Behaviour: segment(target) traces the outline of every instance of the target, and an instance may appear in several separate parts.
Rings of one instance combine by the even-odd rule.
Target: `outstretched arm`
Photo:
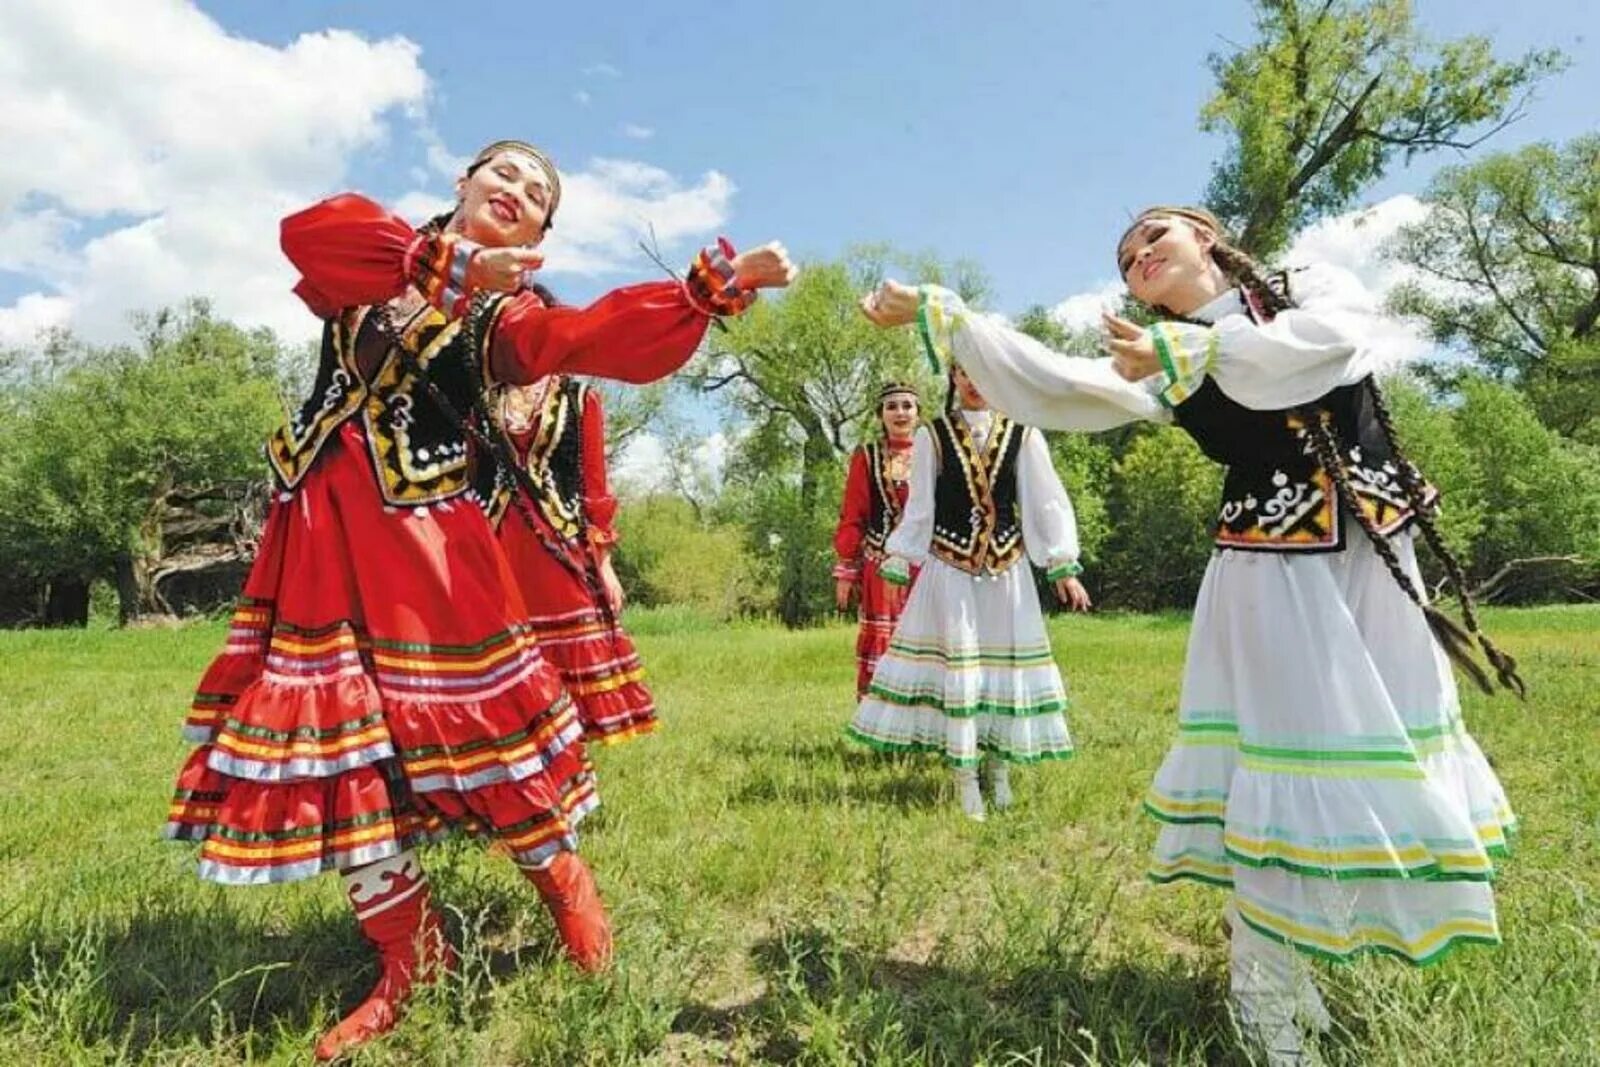
[[[966,371],[991,405],[1019,422],[1050,429],[1103,430],[1139,420],[1164,421],[1168,416],[1149,390],[1120,378],[1108,360],[1068,356],[1054,351],[992,316],[973,313],[955,293],[937,286],[907,287],[890,280],[863,301],[863,310],[873,322],[884,326],[915,322],[930,359],[936,363],[953,360]]]

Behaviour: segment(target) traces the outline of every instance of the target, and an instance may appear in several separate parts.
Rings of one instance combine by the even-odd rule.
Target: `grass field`
[[[1055,649],[1072,688],[1076,761],[1015,772],[1019,807],[980,826],[955,812],[946,774],[932,761],[889,761],[842,740],[852,684],[851,631],[842,625],[797,634],[757,625],[718,627],[666,612],[632,620],[667,724],[659,735],[598,753],[605,806],[584,837],[618,927],[619,966],[602,980],[581,980],[561,962],[537,898],[505,860],[463,841],[424,855],[465,964],[448,983],[424,994],[397,1033],[358,1058],[371,1064],[780,1063],[848,1064],[1246,1063],[1228,1014],[1219,891],[1147,885],[1141,873],[1154,830],[1138,803],[1171,738],[1186,618],[1141,616],[1054,620]],[[333,876],[287,887],[222,890],[193,877],[191,851],[156,839],[184,746],[177,731],[191,689],[223,634],[211,623],[170,631],[0,633],[0,1063],[306,1063],[316,1035],[367,990],[375,970]],[[1527,704],[1469,696],[1466,717],[1517,806],[1523,830],[1498,886],[1505,946],[1466,950],[1420,972],[1383,960],[1319,969],[1338,1025],[1320,1052],[1332,1064],[1600,1064],[1600,608],[1490,612],[1489,628],[1521,658],[1532,693]]]

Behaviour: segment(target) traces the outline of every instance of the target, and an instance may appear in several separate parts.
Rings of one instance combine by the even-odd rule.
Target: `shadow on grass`
[[[1147,967],[1121,962],[1105,967],[1089,966],[1077,953],[1053,953],[1000,975],[940,961],[915,962],[851,946],[824,929],[809,927],[757,943],[750,956],[762,980],[762,992],[745,1002],[728,1005],[688,1004],[677,1015],[672,1030],[707,1040],[739,1044],[763,1062],[792,1063],[815,1057],[962,1064],[981,1061],[1015,1063],[1112,1062],[1244,1064],[1226,1007],[1226,988],[1216,977],[1195,975],[1171,958],[1154,959]]]
[[[157,1050],[232,1041],[246,1057],[275,1050],[299,1033],[308,1041],[363,999],[378,977],[377,957],[342,901],[332,907],[301,906],[288,915],[252,910],[235,900],[235,889],[205,899],[150,899],[132,916],[96,916],[71,925],[53,922],[47,905],[31,918],[8,922],[0,939],[0,1011],[7,1026],[31,1031],[53,1048],[118,1049],[135,1061]],[[546,966],[561,955],[552,932],[541,928],[533,943],[507,943],[507,917],[520,904],[534,911],[543,910],[530,888],[526,901],[499,900],[493,909],[469,909],[478,887],[464,886],[466,908],[443,908],[450,941],[458,946],[471,937],[476,968],[497,983],[528,967]],[[462,913],[479,916],[465,931]]]

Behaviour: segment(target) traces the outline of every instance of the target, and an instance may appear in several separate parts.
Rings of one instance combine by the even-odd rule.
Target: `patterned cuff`
[[[430,231],[418,234],[404,254],[402,269],[407,279],[415,285],[428,302],[451,318],[459,318],[467,311],[472,293],[467,281],[467,273],[472,258],[481,246],[454,233]]]
[[[1047,581],[1054,582],[1066,578],[1076,577],[1084,572],[1081,564],[1074,560],[1067,560],[1055,564],[1049,567],[1046,572]]]
[[[748,308],[757,298],[757,291],[741,289],[736,283],[732,261],[736,254],[734,248],[725,238],[719,237],[716,245],[702,249],[693,262],[684,283],[686,294],[692,306],[702,313],[712,317],[736,315]]]
[[[847,580],[856,583],[860,578],[860,567],[854,562],[841,560],[833,567],[832,576],[835,580]]]
[[[879,575],[885,581],[896,586],[904,587],[910,584],[911,579],[909,562],[902,557],[894,556],[886,560],[879,568]]]
[[[1174,408],[1192,396],[1215,365],[1218,349],[1217,333],[1212,327],[1165,322],[1151,326],[1151,336],[1167,382],[1158,394],[1160,401],[1168,408]]]
[[[952,359],[954,333],[967,316],[967,307],[957,294],[945,288],[933,285],[919,286],[919,303],[917,315],[918,332],[932,372],[938,375]]]

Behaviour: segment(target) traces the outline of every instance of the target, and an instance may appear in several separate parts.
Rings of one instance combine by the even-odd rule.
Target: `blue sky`
[[[716,168],[738,185],[728,228],[745,242],[779,235],[803,255],[831,256],[853,241],[878,240],[976,258],[992,274],[1002,308],[1049,302],[1108,277],[1109,247],[1129,211],[1149,202],[1192,199],[1201,191],[1221,143],[1197,129],[1196,112],[1211,88],[1205,53],[1250,38],[1249,11],[1244,3],[840,3],[712,5],[646,4],[470,5],[474,15],[442,17],[438,3],[211,2],[202,5],[232,31],[282,44],[308,30],[337,25],[374,36],[401,34],[422,45],[421,63],[438,84],[431,117],[452,150],[462,154],[494,136],[524,136],[548,146],[566,166],[600,155],[645,160],[686,178]],[[1527,119],[1498,138],[1496,147],[1577,134],[1600,125],[1600,50],[1579,2],[1419,2],[1423,26],[1436,35],[1489,34],[1503,55],[1555,44],[1573,55],[1573,68],[1543,90]],[[1445,156],[1432,156],[1384,182],[1373,197],[1419,189]],[[377,191],[398,193],[407,187],[373,163],[353,175]],[[626,136],[627,124],[653,131],[648,141]],[[1002,6],[1015,12],[1001,19],[985,13]],[[514,12],[502,26],[488,11]]]
[[[275,248],[275,219],[312,198],[352,186],[417,212],[448,195],[452,160],[497,137],[522,136],[548,147],[573,179],[552,249],[552,285],[575,301],[655,271],[631,246],[641,216],[657,220],[675,258],[718,230],[745,244],[778,236],[802,257],[833,257],[853,242],[876,241],[978,260],[995,282],[994,305],[1009,312],[1100,288],[1112,277],[1110,246],[1129,212],[1149,202],[1197,198],[1222,142],[1199,132],[1195,116],[1211,88],[1205,55],[1252,36],[1245,3],[912,3],[458,5],[288,0],[122,0],[89,17],[58,0],[10,0],[0,14],[0,131],[11,149],[0,163],[0,344],[38,325],[64,322],[97,339],[125,333],[127,312],[197,293],[212,296],[222,314],[304,336],[310,322],[285,294],[292,279]],[[1494,148],[1572,136],[1599,126],[1600,44],[1585,35],[1592,5],[1549,1],[1422,0],[1418,18],[1431,35],[1490,34],[1503,56],[1550,45],[1568,51],[1573,68],[1544,87],[1526,119],[1491,142]],[[1458,157],[1434,155],[1394,174],[1369,194],[1372,202],[1421,189],[1435,168]]]

